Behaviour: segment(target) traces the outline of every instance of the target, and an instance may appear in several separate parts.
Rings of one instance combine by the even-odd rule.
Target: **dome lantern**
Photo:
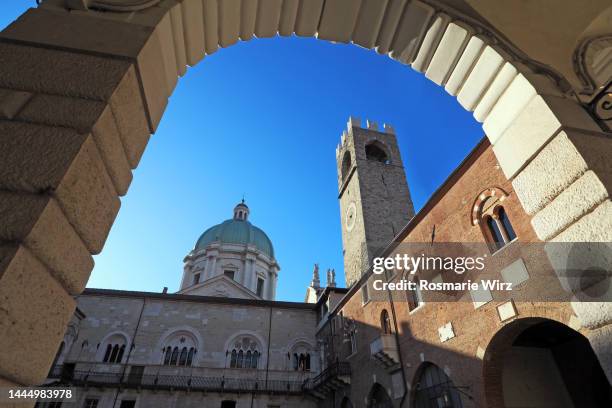
[[[233,219],[236,220],[248,221],[249,210],[248,206],[245,203],[244,197],[241,202],[235,206]]]

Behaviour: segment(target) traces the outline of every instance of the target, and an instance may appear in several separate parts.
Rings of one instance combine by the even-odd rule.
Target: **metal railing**
[[[351,368],[349,362],[337,362],[332,364],[317,376],[304,382],[304,390],[314,389],[324,384],[333,379],[341,377],[347,377],[351,375]]]
[[[309,372],[269,370],[245,369],[231,369],[200,367],[144,366],[117,364],[103,364],[70,363],[53,367],[49,374],[49,378],[77,386],[89,386],[135,388],[159,390],[183,390],[213,392],[221,392],[225,391],[290,394],[302,394],[304,390],[304,384],[312,377]]]

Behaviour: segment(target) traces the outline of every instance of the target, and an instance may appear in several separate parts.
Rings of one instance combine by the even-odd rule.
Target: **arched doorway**
[[[612,406],[612,389],[587,338],[578,332],[559,322],[542,318],[528,318],[514,321],[503,328],[494,336],[486,351],[483,372],[486,399],[489,406],[515,408],[527,406],[536,408],[543,407],[574,408]]]
[[[341,404],[341,408],[353,408],[353,405],[348,397],[344,397],[342,400]]]
[[[446,373],[436,365],[429,362],[425,362],[418,369],[413,383],[412,406],[416,408],[462,408],[462,403],[460,393]]]
[[[368,403],[367,408],[389,408],[393,407],[391,399],[384,388],[380,384],[376,383],[372,387],[369,394],[367,399]]]

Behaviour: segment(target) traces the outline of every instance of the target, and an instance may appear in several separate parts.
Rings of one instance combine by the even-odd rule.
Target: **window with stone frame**
[[[201,274],[199,273],[195,273],[193,276],[193,285],[195,285],[199,283],[200,282],[200,278]]]
[[[229,278],[233,280],[235,280],[235,271],[233,270],[224,270],[224,275]]]
[[[258,367],[261,356],[258,343],[250,337],[241,337],[240,339],[236,340],[230,353],[230,368],[258,369]]]
[[[503,206],[499,205],[489,207],[482,215],[481,222],[482,230],[491,252],[495,252],[516,239],[516,235],[509,218]]]
[[[195,357],[197,353],[197,343],[195,339],[191,334],[181,332],[169,337],[166,341],[162,350],[162,364],[172,366],[185,366],[187,367],[192,366]]]
[[[265,280],[262,278],[258,278],[257,281],[256,293],[258,297],[263,297],[264,286]]]
[[[499,188],[494,187],[483,191],[475,201],[473,208],[472,221],[473,225],[480,225],[482,233],[492,253],[497,251],[505,246],[517,238],[516,234],[506,211],[502,204],[507,197],[509,195]]]
[[[382,334],[390,334],[392,333],[391,328],[391,322],[388,311],[384,308],[381,313],[380,320]]]
[[[413,275],[412,283],[413,282],[417,283],[415,289],[406,289],[406,299],[408,306],[408,311],[412,311],[424,304],[422,294],[418,286],[419,279],[417,275]]]
[[[99,346],[103,351],[102,358],[102,362],[107,363],[120,363],[122,362],[126,347],[126,340],[124,336],[119,334],[115,334],[106,339],[104,343]]]

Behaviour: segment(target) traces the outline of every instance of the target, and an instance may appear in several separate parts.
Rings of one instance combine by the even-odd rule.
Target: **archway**
[[[413,383],[412,400],[412,406],[416,408],[433,408],[437,407],[454,408],[459,408],[463,407],[460,393],[446,373],[435,364],[428,362],[424,362],[417,370]]]
[[[578,332],[563,324],[556,321],[542,318],[526,318],[513,321],[504,327],[493,337],[485,353],[483,372],[486,399],[489,406],[510,408],[524,406],[537,407],[591,407],[608,406],[612,404],[612,388],[587,338]]]
[[[341,404],[341,408],[353,408],[353,405],[348,397],[344,397],[342,400]]]
[[[130,181],[151,133],[155,131],[179,76],[207,55],[242,40],[280,35],[315,36],[323,40],[349,42],[388,55],[418,71],[452,95],[482,123],[504,172],[510,179],[540,238],[563,241],[612,241],[612,228],[600,228],[612,219],[609,178],[601,176],[610,173],[610,138],[601,130],[607,123],[607,95],[599,99],[600,85],[589,94],[576,94],[566,78],[525,54],[468,6],[459,2],[324,0],[225,1],[92,0],[74,1],[50,0],[27,12],[0,35],[1,97],[0,144],[3,156],[0,166],[1,210],[5,227],[0,232],[0,295],[5,299],[6,323],[12,327],[5,341],[16,347],[0,355],[0,376],[16,384],[38,384],[44,377],[63,336],[58,327],[65,327],[76,307],[72,296],[81,293],[93,266],[91,255],[100,253]],[[600,325],[606,311],[594,313],[583,310],[585,325]],[[595,5],[593,16],[602,14],[605,6]],[[591,116],[591,102],[599,103]]]
[[[386,390],[379,383],[375,383],[372,387],[368,395],[367,400],[367,408],[392,408],[393,404]]]

